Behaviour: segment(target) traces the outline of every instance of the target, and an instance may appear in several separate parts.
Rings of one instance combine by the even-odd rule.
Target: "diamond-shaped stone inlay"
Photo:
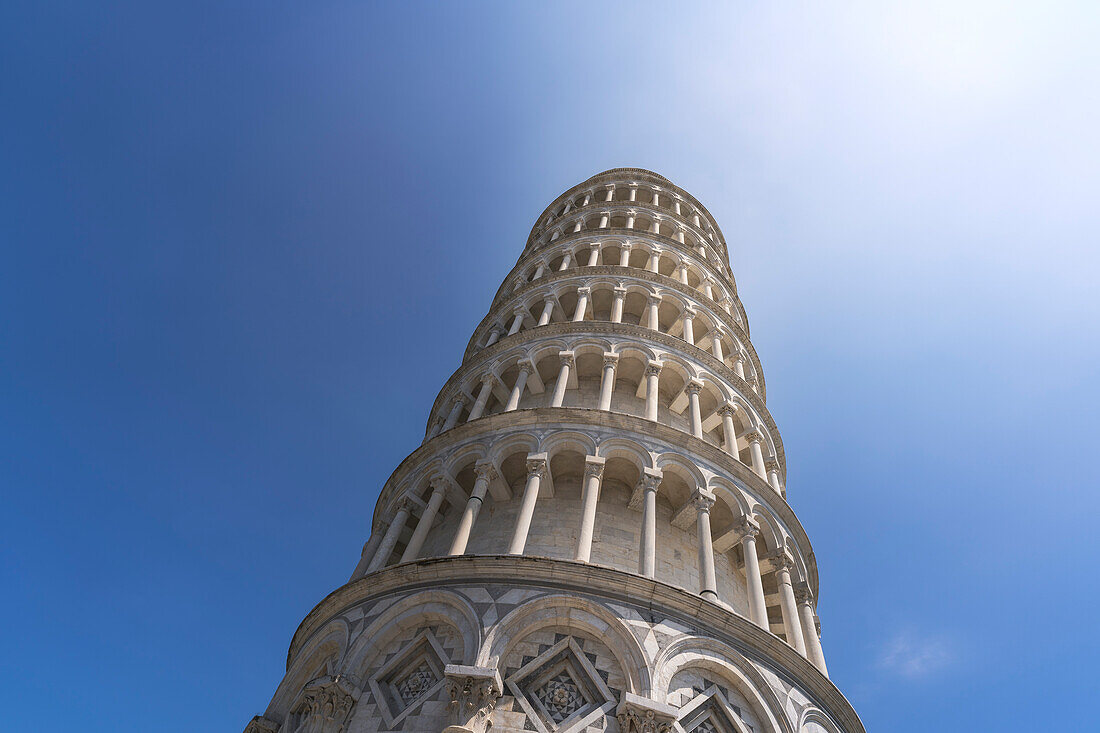
[[[509,675],[505,682],[507,687],[527,716],[526,724],[541,733],[578,733],[591,725],[602,724],[602,719],[614,709],[616,702],[613,693],[574,637],[563,637],[558,642],[543,650],[537,657],[525,659],[523,666]]]
[[[559,724],[583,707],[587,702],[583,696],[576,682],[567,672],[563,671],[554,677],[546,681],[539,689],[534,692],[534,696],[540,701],[553,721]]]
[[[722,733],[714,724],[712,718],[708,717],[693,729],[693,733]]]
[[[422,661],[420,665],[394,684],[396,692],[405,706],[410,705],[418,699],[434,685],[438,682],[439,678],[427,662]]]

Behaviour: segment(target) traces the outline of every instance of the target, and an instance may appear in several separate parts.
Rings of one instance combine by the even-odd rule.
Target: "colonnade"
[[[761,528],[750,516],[743,516],[734,528],[722,535],[720,547],[716,549],[710,516],[717,497],[707,488],[696,488],[671,519],[672,526],[689,527],[694,519],[698,550],[699,595],[711,601],[721,603],[715,569],[715,552],[727,552],[740,543],[744,560],[749,619],[764,630],[770,630],[757,541]],[[792,580],[793,560],[782,548],[767,557],[777,582],[783,634],[790,645],[827,674],[816,625],[812,594],[804,582],[796,589]],[[545,453],[529,453],[525,460],[526,473],[517,511],[505,554],[524,556],[541,489],[549,475],[549,456]],[[634,492],[641,512],[638,574],[655,579],[658,536],[656,497],[664,475],[660,469],[644,468]],[[590,562],[605,458],[591,455],[585,457],[580,499],[581,513],[572,559],[578,562]],[[411,518],[416,501],[407,494],[396,502],[393,518],[384,533],[374,531],[353,578],[379,570],[387,564]],[[466,554],[470,537],[491,483],[500,477],[495,464],[487,459],[475,463],[475,481],[455,529],[447,554],[453,556]],[[430,494],[397,563],[405,563],[418,559],[444,499],[448,483],[441,475],[429,479]]]
[[[686,231],[688,225],[693,227],[701,247],[704,242],[712,246],[718,241],[714,227],[706,216],[694,205],[682,198],[679,194],[665,190],[660,187],[631,182],[627,184],[607,183],[600,189],[591,189],[571,195],[560,208],[556,206],[544,217],[537,229],[539,233],[555,228],[557,221],[578,210],[600,204],[644,207],[633,211],[635,217],[639,211],[659,221],[666,221],[678,231]],[[610,214],[600,211],[601,218]],[[648,209],[658,210],[651,213]]]
[[[638,314],[639,324],[645,328],[683,340],[691,346],[707,351],[719,361],[728,366],[758,394],[760,390],[759,379],[747,351],[733,342],[735,349],[727,356],[723,342],[733,338],[718,328],[714,316],[708,316],[707,329],[697,340],[695,333],[695,322],[700,316],[700,310],[690,305],[684,307],[675,319],[662,331],[660,317],[660,307],[665,299],[660,295],[648,294],[643,312]],[[505,328],[497,324],[489,328],[482,348],[494,345],[503,337],[512,336],[523,330],[529,316],[534,320],[534,328],[550,325],[556,310],[562,310],[560,292],[545,295],[537,321],[526,306],[515,306]],[[569,322],[577,323],[595,319],[589,317],[592,289],[588,284],[575,287],[576,303],[565,315]],[[625,286],[611,287],[612,297],[609,315],[609,323],[623,323],[625,302],[629,291]],[[727,358],[733,361],[732,366],[727,362]]]

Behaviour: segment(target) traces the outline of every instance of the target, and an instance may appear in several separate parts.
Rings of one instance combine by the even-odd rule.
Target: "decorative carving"
[[[792,558],[784,552],[772,558],[776,573],[786,570],[788,572],[795,566]]]
[[[760,533],[760,529],[752,520],[747,517],[743,517],[741,522],[738,526],[738,530],[741,534],[742,539],[749,538],[755,539]]]
[[[652,376],[659,376],[663,367],[663,362],[649,361],[646,367],[645,374],[647,377]]]
[[[261,716],[255,716],[244,729],[244,733],[278,733],[280,725],[276,722]]]
[[[586,460],[585,469],[585,477],[586,479],[590,477],[602,478],[602,474],[604,469],[604,463],[602,459],[598,460]]]
[[[582,286],[577,288],[577,293],[579,297],[589,296],[591,292],[591,288],[587,286]]]
[[[727,416],[731,417],[735,416],[739,409],[739,406],[734,403],[726,403],[718,410],[718,414],[723,417]]]
[[[575,353],[572,351],[562,351],[558,353],[563,366],[568,366],[571,368],[575,368]]]
[[[546,477],[547,469],[547,462],[545,458],[528,458],[526,462],[526,467],[528,476],[538,476],[540,480]]]
[[[359,692],[357,687],[345,675],[321,677],[308,684],[303,691],[300,699],[289,719],[288,732],[293,733],[344,733]]]
[[[621,733],[665,733],[672,730],[673,721],[658,719],[655,713],[651,710],[641,711],[631,708],[617,714],[617,718]]]
[[[620,733],[667,733],[674,730],[677,711],[670,706],[656,702],[632,693],[625,692],[616,712],[619,725]]]
[[[474,467],[476,478],[477,480],[493,481],[498,475],[498,471],[492,462],[488,461],[477,462]]]
[[[691,497],[691,501],[697,512],[709,512],[716,500],[715,496],[708,492],[701,490],[696,490]]]
[[[684,388],[685,392],[690,395],[698,395],[703,387],[702,383],[693,379],[688,381]]]
[[[444,729],[444,733],[485,733],[489,726],[489,719],[502,692],[502,685],[496,671],[492,669],[447,664],[445,672],[452,725]]]
[[[775,457],[771,457],[765,460],[765,467],[766,471],[770,472],[774,472],[778,474],[780,471],[780,466],[778,461]]]
[[[758,444],[763,442],[763,436],[759,430],[754,429],[745,434],[744,438],[750,443],[758,443]]]
[[[605,352],[603,355],[603,367],[616,367],[619,359],[619,355],[614,353]]]
[[[798,587],[794,590],[796,601],[800,604],[804,604],[813,607],[813,594],[807,585],[803,584]]]

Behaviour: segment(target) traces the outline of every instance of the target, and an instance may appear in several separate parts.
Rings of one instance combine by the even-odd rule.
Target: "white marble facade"
[[[858,716],[828,678],[816,611],[817,569],[810,543],[786,499],[786,467],[782,441],[766,405],[764,380],[717,223],[697,200],[659,175],[639,169],[613,169],[564,192],[539,218],[523,252],[430,412],[424,442],[395,470],[379,496],[369,539],[349,582],[322,600],[294,635],[285,676],[265,713],[249,722],[246,733],[487,732],[657,731],[746,733],[863,732]]]

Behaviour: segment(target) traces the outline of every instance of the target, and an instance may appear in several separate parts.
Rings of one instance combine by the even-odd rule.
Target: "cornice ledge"
[[[626,335],[647,341],[658,343],[704,364],[727,379],[752,406],[761,414],[776,444],[776,456],[780,463],[784,480],[786,476],[785,451],[779,430],[767,406],[762,378],[760,394],[755,393],[747,382],[705,350],[687,344],[682,340],[641,326],[605,321],[583,321],[579,322],[559,322],[529,329],[504,338],[494,344],[479,351],[476,356],[466,360],[448,379],[434,401],[429,416],[437,413],[443,400],[450,396],[446,388],[454,379],[466,376],[469,372],[502,352],[536,339],[577,334]]]
[[[623,413],[612,413],[595,409],[543,407],[496,414],[463,424],[441,434],[422,444],[405,458],[390,475],[380,492],[372,519],[372,526],[379,521],[379,514],[391,500],[391,496],[408,472],[414,469],[426,454],[433,454],[483,432],[495,432],[502,429],[535,425],[590,425],[632,432],[639,435],[655,437],[671,445],[680,444],[714,464],[726,468],[729,474],[753,489],[762,502],[774,510],[794,536],[803,554],[809,576],[809,586],[815,597],[820,602],[819,579],[815,553],[804,529],[790,505],[762,478],[756,475],[751,469],[716,446],[677,429]]]
[[[506,582],[514,585],[556,588],[679,617],[732,646],[749,658],[765,664],[779,664],[777,671],[795,682],[849,732],[860,733],[865,730],[854,709],[837,687],[807,660],[779,638],[725,607],[684,590],[656,580],[602,566],[535,556],[496,555],[468,555],[453,557],[424,559],[385,568],[336,589],[318,603],[303,620],[293,635],[287,659],[288,671],[296,656],[313,635],[330,619],[363,601],[397,592],[470,583]]]

